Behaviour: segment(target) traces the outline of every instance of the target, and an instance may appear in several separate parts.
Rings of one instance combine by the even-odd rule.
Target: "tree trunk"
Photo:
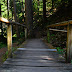
[[[9,8],[10,10],[9,5],[9,0],[7,0],[7,17],[9,21]]]
[[[1,21],[0,24],[1,34],[3,37],[3,32],[2,23]],[[1,16],[1,3],[0,5],[0,18]]]
[[[52,0],[52,9],[54,9],[54,0]]]
[[[13,0],[13,4],[14,12],[14,17],[16,23],[17,21],[17,19],[16,8],[15,0]],[[18,39],[20,37],[18,27],[18,25],[16,25],[16,32]]]
[[[46,0],[43,0],[43,20],[45,24],[46,21]]]
[[[1,3],[0,5],[0,18],[1,16]]]
[[[26,11],[26,21],[28,32],[28,36],[32,37],[32,35],[33,31],[32,33],[33,27],[33,17],[32,4],[32,0],[25,0],[25,5],[26,9],[25,7]]]
[[[38,16],[39,14],[39,0],[38,1]]]

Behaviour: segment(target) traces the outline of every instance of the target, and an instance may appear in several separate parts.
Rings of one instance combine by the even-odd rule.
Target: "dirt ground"
[[[3,62],[2,58],[5,53],[7,50],[7,48],[1,48],[0,51],[0,66]]]
[[[6,53],[7,49],[7,47],[3,48],[1,48],[0,51],[0,66],[1,66],[3,62],[3,58],[2,60],[4,54]],[[14,47],[18,47],[18,44],[17,43],[13,43],[12,47],[13,46]]]

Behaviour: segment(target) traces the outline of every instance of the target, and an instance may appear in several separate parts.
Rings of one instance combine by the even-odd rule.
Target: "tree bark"
[[[26,9],[25,7],[26,13],[26,23],[28,31],[28,36],[32,37],[33,24],[33,17],[32,4],[32,0],[25,0],[25,5]]]
[[[54,0],[52,0],[52,9],[54,9]]]
[[[0,18],[1,16],[1,3],[0,5]]]
[[[46,21],[46,0],[43,0],[43,20],[45,24]]]
[[[13,4],[14,12],[14,17],[16,23],[17,21],[17,19],[16,8],[15,0],[13,0]],[[18,25],[16,25],[16,32],[18,39],[20,36],[18,28]]]
[[[39,14],[39,0],[38,1],[38,16]]]
[[[9,0],[7,0],[7,17],[9,21]]]

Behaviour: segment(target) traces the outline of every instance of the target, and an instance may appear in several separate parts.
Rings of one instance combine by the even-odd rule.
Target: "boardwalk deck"
[[[61,62],[61,59],[60,61],[59,56],[57,52],[52,50],[53,49],[50,50],[48,46],[43,43],[40,39],[31,39],[27,41],[26,44],[22,44],[21,49],[19,48],[14,54],[13,58],[8,58],[0,68],[0,72],[72,72],[72,64],[67,64],[63,62]]]

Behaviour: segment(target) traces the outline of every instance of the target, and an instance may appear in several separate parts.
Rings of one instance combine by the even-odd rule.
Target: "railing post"
[[[66,62],[69,63],[71,62],[72,56],[72,25],[69,24],[67,27],[67,49],[66,58]]]
[[[27,28],[25,28],[25,41],[27,38]]]
[[[50,36],[49,29],[47,29],[47,38],[48,44],[50,41]]]
[[[12,25],[10,24],[8,24],[7,31],[7,41],[8,53],[8,57],[12,57]]]

